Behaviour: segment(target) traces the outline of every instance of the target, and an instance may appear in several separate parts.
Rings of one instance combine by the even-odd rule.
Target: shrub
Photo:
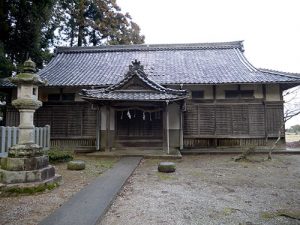
[[[73,157],[71,152],[62,150],[54,149],[52,149],[48,152],[49,160],[51,163],[62,162],[67,162],[73,160]]]

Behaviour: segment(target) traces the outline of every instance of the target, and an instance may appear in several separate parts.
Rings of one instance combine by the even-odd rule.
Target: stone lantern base
[[[32,193],[36,189],[40,191],[47,189],[54,184],[58,184],[61,180],[61,176],[56,174],[55,173],[55,168],[51,165],[49,165],[49,157],[43,153],[42,148],[35,144],[20,144],[14,146],[10,148],[7,158],[1,158],[0,181],[0,191],[5,192],[13,192],[13,191],[21,193],[27,191]]]

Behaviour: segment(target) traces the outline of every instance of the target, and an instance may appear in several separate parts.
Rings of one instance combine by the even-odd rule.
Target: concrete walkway
[[[38,224],[40,225],[93,225],[97,224],[110,206],[117,195],[129,177],[138,165],[142,157],[126,157],[119,160],[113,168],[107,171],[96,179],[95,181],[80,191],[64,204],[50,215]]]

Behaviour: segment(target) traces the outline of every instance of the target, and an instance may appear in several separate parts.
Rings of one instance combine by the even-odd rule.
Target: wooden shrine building
[[[132,147],[139,147],[164,150],[169,153],[174,149],[181,149],[226,146],[267,145],[271,139],[276,138],[283,121],[283,91],[300,84],[300,75],[256,68],[244,57],[242,41],[235,42],[188,44],[145,45],[57,48],[53,59],[45,68],[38,72],[40,78],[48,80],[48,86],[40,87],[39,98],[44,104],[35,114],[35,126],[43,126],[49,124],[51,128],[51,146],[94,146],[99,150],[111,150]],[[16,88],[5,79],[0,81],[0,91],[7,94],[7,102],[4,121],[6,126],[18,126],[18,112],[9,104],[16,96]]]

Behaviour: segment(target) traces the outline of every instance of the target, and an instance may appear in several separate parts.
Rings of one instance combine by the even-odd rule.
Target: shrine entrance
[[[129,70],[119,82],[105,88],[83,89],[80,94],[83,99],[92,103],[101,109],[101,117],[97,120],[96,139],[96,149],[103,149],[107,151],[124,147],[146,147],[163,149],[168,154],[170,154],[170,147],[174,148],[177,147],[182,148],[183,144],[182,121],[182,106],[185,100],[188,96],[188,92],[184,90],[173,89],[165,87],[148,78],[148,77],[139,61],[135,60],[129,66]],[[176,114],[170,119],[169,116],[169,108],[172,103],[178,103],[179,107],[172,112]],[[170,121],[174,122],[170,131]],[[170,143],[170,132],[172,136],[172,143]]]
[[[116,111],[115,116],[115,121],[116,141],[119,146],[126,147],[153,146],[157,145],[160,147],[162,146],[163,134],[163,119],[162,121],[163,114],[162,110],[155,110],[149,111],[138,109],[129,109],[123,110]],[[151,145],[148,143],[151,142]]]
[[[136,139],[151,138],[162,138],[162,132],[163,128],[162,123],[162,111],[150,112],[144,111],[137,109],[132,110],[120,111],[116,111],[116,135],[118,139],[125,139],[132,138]]]

